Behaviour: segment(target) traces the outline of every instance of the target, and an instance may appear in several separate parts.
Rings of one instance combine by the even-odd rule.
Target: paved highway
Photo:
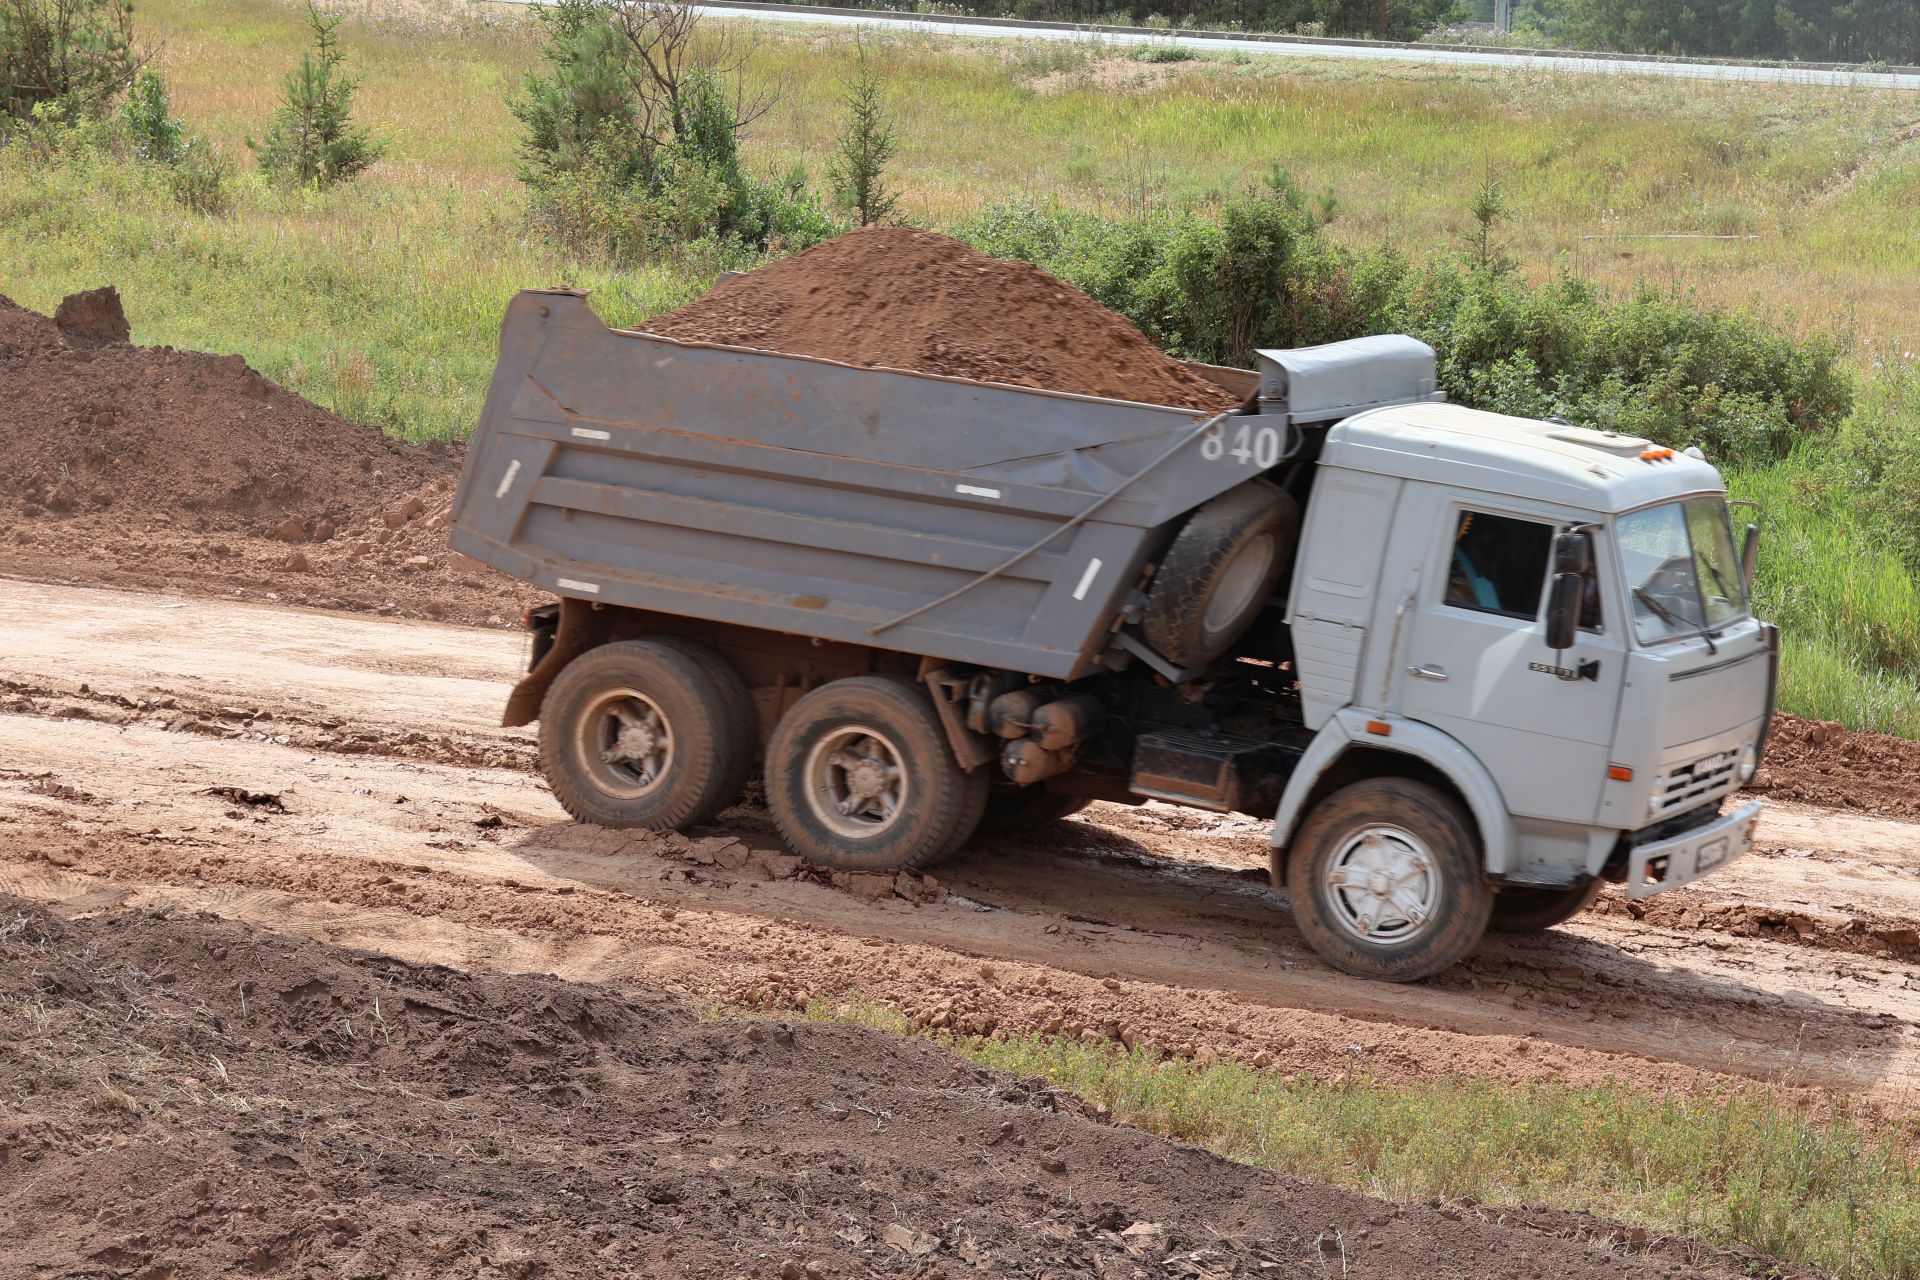
[[[708,4],[697,7],[714,18],[848,27],[864,26],[959,37],[1094,42],[1120,46],[1148,43],[1174,45],[1204,51],[1242,51],[1265,56],[1412,62],[1445,66],[1494,67],[1559,73],[1655,76],[1680,79],[1780,83],[1827,87],[1920,91],[1920,73],[1670,61],[1607,55],[1560,55],[1422,46],[1125,31],[1091,31],[1050,26],[915,16],[887,16],[854,10],[827,12],[775,5],[760,6]]]

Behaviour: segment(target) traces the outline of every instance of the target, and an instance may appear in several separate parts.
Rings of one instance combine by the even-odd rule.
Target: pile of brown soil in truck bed
[[[947,236],[905,228],[868,228],[839,237],[723,284],[698,300],[649,323],[646,331],[675,339],[754,347],[790,354],[817,356],[866,367],[885,367],[1207,411],[1233,408],[1238,398],[1160,351],[1131,322],[1071,286],[1025,263],[995,259]]]
[[[238,357],[130,345],[118,294],[103,288],[68,298],[54,320],[0,298],[0,533],[0,571],[58,580],[260,596],[316,605],[478,621],[515,616],[525,591],[483,566],[453,557],[446,545],[446,514],[460,466],[459,449],[412,445],[327,411],[261,376]]]

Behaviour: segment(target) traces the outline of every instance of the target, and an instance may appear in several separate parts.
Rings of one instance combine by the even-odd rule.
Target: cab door
[[[1515,817],[1584,824],[1594,822],[1609,766],[1609,755],[1625,666],[1624,626],[1606,613],[1599,576],[1590,579],[1574,647],[1558,652],[1546,646],[1544,613],[1554,538],[1571,526],[1562,518],[1470,501],[1443,501],[1414,517],[1425,528],[1409,529],[1409,540],[1427,542],[1415,558],[1425,566],[1397,653],[1397,712],[1441,729],[1467,746],[1489,768]]]

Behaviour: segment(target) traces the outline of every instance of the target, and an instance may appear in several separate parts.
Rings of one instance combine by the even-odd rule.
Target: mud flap
[[[547,689],[565,666],[581,654],[607,640],[613,617],[612,612],[578,599],[564,598],[558,602],[559,622],[550,644],[537,657],[529,673],[516,684],[510,696],[501,722],[504,727],[524,726],[536,720]]]

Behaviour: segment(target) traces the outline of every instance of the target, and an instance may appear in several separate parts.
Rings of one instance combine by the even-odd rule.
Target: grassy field
[[[1327,234],[1354,244],[1395,243],[1416,254],[1464,242],[1473,192],[1491,175],[1504,184],[1510,209],[1495,236],[1531,276],[1572,269],[1623,289],[1643,280],[1756,312],[1787,328],[1845,335],[1863,374],[1920,346],[1920,98],[1889,92],[1238,58],[1146,63],[1088,44],[955,43],[914,36],[885,43],[882,53],[902,146],[893,173],[911,217],[935,226],[1012,196],[1116,213],[1216,198],[1283,166],[1309,191],[1331,190],[1339,203]],[[363,114],[391,148],[360,183],[326,194],[270,189],[252,169],[244,139],[260,131],[306,38],[294,7],[272,0],[140,0],[137,27],[172,83],[177,114],[239,162],[233,212],[218,220],[184,211],[155,172],[95,153],[52,165],[0,147],[0,293],[45,310],[72,289],[114,282],[125,296],[136,340],[234,353],[313,400],[415,439],[468,431],[489,375],[499,314],[516,288],[561,283],[587,288],[609,321],[633,324],[704,289],[716,264],[696,258],[627,271],[563,256],[531,229],[514,171],[517,125],[504,104],[538,51],[533,22],[520,7],[361,0],[344,34]],[[1772,507],[1764,596],[1788,634],[1787,706],[1860,726],[1920,734],[1919,653],[1903,563],[1877,546],[1869,522],[1810,496],[1803,459],[1735,480]],[[822,174],[850,53],[847,38],[794,29],[762,35],[750,65],[754,82],[779,98],[744,144],[750,168]]]
[[[1751,1250],[1845,1280],[1910,1280],[1920,1273],[1920,1170],[1912,1135],[1840,1115],[1818,1116],[1789,1098],[1767,1090],[1662,1096],[1628,1085],[1509,1084],[1460,1078],[1387,1085],[1359,1074],[1339,1080],[1295,1079],[1229,1062],[1194,1063],[1106,1044],[1029,1033],[982,1038],[935,1034],[937,1042],[972,1061],[1061,1088],[1110,1108],[1115,1119],[1284,1173],[1401,1202],[1433,1198],[1490,1208],[1545,1207],[1591,1213],[1626,1229]],[[818,1004],[808,1017],[854,1022],[903,1035],[914,1030],[897,1012],[874,1006]]]

